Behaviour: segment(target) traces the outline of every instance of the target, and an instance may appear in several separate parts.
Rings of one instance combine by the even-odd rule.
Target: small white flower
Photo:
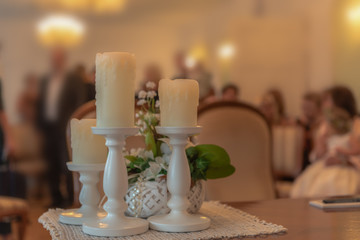
[[[136,126],[141,126],[142,124],[142,120],[140,119],[138,119],[136,123]]]
[[[140,106],[144,105],[147,101],[143,99],[140,99],[137,103],[138,106]]]
[[[156,86],[156,84],[154,82],[150,81],[146,83],[146,88],[150,89],[154,89]]]
[[[171,154],[166,154],[168,155],[163,155],[163,159],[167,165],[169,165],[171,157]]]
[[[144,120],[146,121],[150,121],[152,116],[150,115],[152,114],[146,113],[144,116]]]
[[[130,155],[130,152],[129,151],[125,149],[124,151],[123,149],[123,155],[125,156]]]
[[[143,90],[141,90],[138,94],[138,98],[141,99],[142,99],[146,98],[147,94],[147,92]]]
[[[154,156],[152,151],[145,151],[144,153],[144,157],[147,158],[154,159]]]
[[[159,174],[161,170],[161,166],[155,162],[149,162],[150,167],[148,168],[142,173],[147,179],[156,178],[158,174]]]
[[[125,164],[128,165],[130,164],[130,160],[126,159],[125,160]]]
[[[165,158],[159,156],[155,158],[155,162],[158,163],[161,167],[163,169],[167,170],[168,168],[168,163]]]
[[[160,107],[160,101],[158,99],[155,103],[155,107],[158,108]]]
[[[162,157],[159,156],[155,158],[155,162],[161,165],[161,164],[165,163],[165,162]]]
[[[137,148],[134,148],[130,149],[130,155],[133,156],[137,156],[141,155],[141,153],[143,149],[141,148],[139,148],[135,149]]]
[[[137,152],[135,148],[131,148],[130,151],[130,155],[134,156],[136,153]]]
[[[154,91],[151,91],[147,92],[147,98],[150,98],[151,99],[155,97],[156,95],[157,97],[157,93]]]
[[[161,142],[160,148],[161,152],[165,155],[171,154],[172,152],[168,144],[164,142],[162,144]]]

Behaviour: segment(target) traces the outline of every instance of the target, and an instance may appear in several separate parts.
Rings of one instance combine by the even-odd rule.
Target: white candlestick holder
[[[80,173],[80,182],[82,183],[82,187],[80,192],[79,199],[81,207],[77,209],[66,210],[61,213],[58,220],[62,223],[76,225],[81,225],[85,222],[95,219],[100,219],[106,216],[106,213],[99,208],[98,206],[100,199],[100,194],[97,187],[97,183],[99,182],[99,178],[100,172],[104,171],[105,163],[93,164],[77,164],[72,162],[68,162],[67,166],[70,171],[76,171]]]
[[[148,220],[150,223],[150,228],[155,230],[169,232],[187,232],[198,231],[206,229],[210,226],[210,219],[206,217],[196,214],[189,214],[187,210],[190,203],[187,198],[187,194],[190,189],[191,181],[190,169],[188,163],[185,151],[185,148],[187,144],[188,137],[200,133],[202,127],[155,127],[158,133],[168,136],[173,149],[167,175],[167,182],[168,190],[171,195],[170,199],[168,202],[168,206],[171,210],[169,214],[149,217]]]
[[[107,215],[104,219],[84,223],[82,228],[84,233],[97,236],[125,236],[139,234],[146,232],[148,229],[149,224],[146,220],[130,217],[126,217],[124,214],[127,208],[124,198],[128,188],[128,177],[125,160],[122,153],[126,137],[136,134],[138,132],[138,128],[104,128],[92,127],[93,134],[105,136],[106,140],[106,145],[109,149],[109,151],[105,167],[103,183],[104,192],[108,200],[104,205],[104,209],[107,213]]]

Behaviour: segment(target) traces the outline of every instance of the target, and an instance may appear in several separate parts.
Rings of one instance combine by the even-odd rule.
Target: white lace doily
[[[252,237],[261,235],[278,234],[287,232],[286,228],[282,226],[266,222],[257,218],[257,217],[220,203],[211,201],[212,202],[204,202],[199,212],[201,214],[207,216],[211,219],[211,225],[209,229],[197,232],[185,233],[167,233],[150,230],[143,234],[125,237],[111,238],[105,238],[108,239],[120,239],[133,240],[137,239],[142,240],[150,240],[189,239],[216,239],[240,237]],[[85,240],[101,239],[102,238],[83,234],[81,226],[68,225],[59,223],[58,220],[61,209],[50,209],[39,218],[39,222],[49,231],[54,240],[66,240],[70,239]]]

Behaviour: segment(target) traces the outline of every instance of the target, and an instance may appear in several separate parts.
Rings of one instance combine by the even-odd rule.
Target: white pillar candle
[[[192,127],[197,126],[197,110],[199,102],[199,87],[197,81],[189,79],[178,79],[176,80],[162,79],[159,84],[160,112],[160,122],[161,126],[166,127]]]
[[[99,52],[96,56],[96,105],[97,127],[134,127],[135,89],[135,58],[133,54],[122,52],[106,52],[102,54]]]
[[[91,128],[96,126],[96,119],[84,119],[80,120],[76,119],[72,119],[70,123],[71,131],[71,137],[72,159],[73,163],[102,163],[106,162],[107,156],[107,148],[105,145],[105,138],[101,136],[93,134]]]

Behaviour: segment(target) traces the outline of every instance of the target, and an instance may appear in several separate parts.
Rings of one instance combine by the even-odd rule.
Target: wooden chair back
[[[216,200],[229,202],[238,201],[250,201],[270,199],[275,198],[275,191],[272,164],[272,143],[271,128],[263,115],[255,108],[245,103],[237,102],[217,102],[201,107],[198,112],[198,124],[202,127],[202,131],[197,138],[198,144],[215,144],[224,148],[230,155],[232,165],[237,169],[232,176],[226,178],[213,180],[207,180],[206,198],[209,200]]]

